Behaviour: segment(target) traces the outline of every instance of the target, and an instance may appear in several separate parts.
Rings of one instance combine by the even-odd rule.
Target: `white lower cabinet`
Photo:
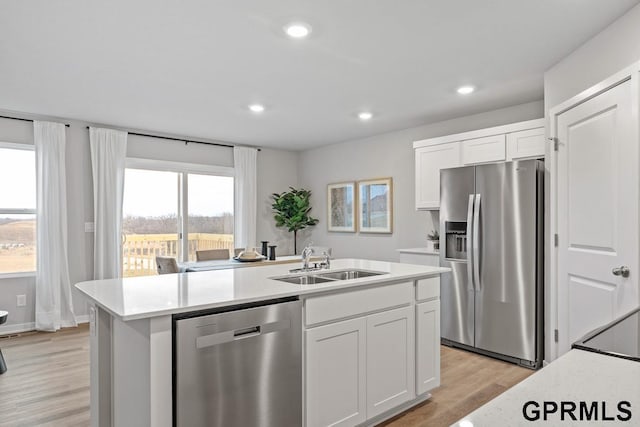
[[[366,372],[367,388],[367,418],[371,418],[414,398],[415,392],[414,359],[415,355],[414,342],[414,315],[412,307],[405,307],[367,316],[367,368]]]
[[[417,360],[416,367],[416,386],[417,394],[422,394],[427,392],[440,385],[440,300],[433,300],[416,305],[416,356]]]
[[[403,253],[401,252],[399,256],[399,263],[415,264],[431,266],[438,267],[440,261],[439,254],[434,253],[432,254]]]
[[[306,331],[306,418],[308,427],[323,426],[351,426],[366,421],[366,343],[367,321],[365,317],[361,317],[314,328]]]
[[[411,282],[384,284],[380,286],[312,297],[305,300],[305,373],[306,407],[305,418],[307,427],[350,426],[361,424],[415,399],[417,394],[423,393],[439,384],[440,355],[439,350],[439,276],[431,276]],[[416,305],[416,300],[430,300]],[[420,344],[416,347],[416,336]]]

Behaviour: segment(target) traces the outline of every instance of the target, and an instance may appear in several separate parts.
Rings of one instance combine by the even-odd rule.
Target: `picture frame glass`
[[[328,187],[328,227],[329,231],[338,231],[355,232],[355,183],[341,183],[339,184],[330,184]]]
[[[388,233],[392,232],[392,189],[390,177],[384,179],[364,181],[359,182],[359,224],[361,232]]]

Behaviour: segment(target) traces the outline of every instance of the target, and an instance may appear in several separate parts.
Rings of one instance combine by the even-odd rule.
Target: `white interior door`
[[[635,82],[628,80],[556,116],[557,135],[559,146],[557,157],[557,219],[559,240],[558,249],[558,356],[569,350],[572,343],[589,331],[610,321],[638,304],[638,177],[639,161],[638,157],[637,108],[633,106]],[[628,276],[620,274],[614,276],[613,269],[626,266],[630,272]]]

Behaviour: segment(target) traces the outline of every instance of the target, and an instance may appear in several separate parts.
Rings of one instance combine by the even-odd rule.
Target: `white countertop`
[[[403,253],[419,254],[428,255],[439,255],[439,252],[431,250],[427,248],[409,248],[405,249],[397,249],[398,252]]]
[[[413,279],[439,274],[450,270],[446,268],[387,262],[353,259],[340,259],[331,261],[331,270],[340,270],[350,268],[384,272],[386,274],[357,279],[336,281],[311,285],[296,285],[270,279],[269,277],[288,275],[291,264],[274,265],[252,268],[242,268],[130,278],[90,281],[78,283],[76,287],[91,300],[113,315],[125,321],[198,310],[298,295],[307,295],[335,290],[341,290],[401,279]]]
[[[572,350],[550,364],[481,407],[453,425],[461,427],[510,426],[528,426],[541,424],[551,426],[581,426],[598,424],[636,426],[640,417],[640,363],[623,359],[580,350]],[[562,401],[574,402],[578,406],[582,400],[589,405],[593,402],[598,402],[598,422],[590,421],[579,421],[579,409],[575,410],[578,421],[572,421],[568,415],[563,422],[560,418],[560,411],[549,415],[546,422],[541,419],[536,422],[528,421],[523,414],[523,406],[530,401],[539,402],[541,410],[544,401],[554,401],[559,406]],[[602,401],[606,402],[606,416],[626,415],[619,412],[617,406],[619,401],[628,401],[631,405],[632,419],[628,422],[602,421]],[[529,406],[528,411],[532,410],[534,406]],[[527,416],[532,416],[530,411]]]

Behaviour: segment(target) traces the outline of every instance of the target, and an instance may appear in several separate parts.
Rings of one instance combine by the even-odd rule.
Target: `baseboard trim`
[[[12,324],[4,325],[0,326],[0,336],[9,335],[27,332],[34,331],[35,329],[35,322],[28,322],[30,323]],[[89,315],[81,315],[76,317],[77,324],[88,323],[90,320]]]
[[[8,335],[20,333],[27,332],[35,330],[35,322],[28,323],[16,324],[11,324],[0,326],[0,335]]]
[[[76,320],[78,324],[87,323],[91,322],[90,321],[90,317],[87,313],[87,315],[82,315],[76,316]]]
[[[416,397],[410,401],[400,405],[385,412],[358,425],[358,427],[372,427],[377,425],[384,421],[394,417],[412,408],[413,407],[425,402],[431,398],[431,393],[426,393]]]

